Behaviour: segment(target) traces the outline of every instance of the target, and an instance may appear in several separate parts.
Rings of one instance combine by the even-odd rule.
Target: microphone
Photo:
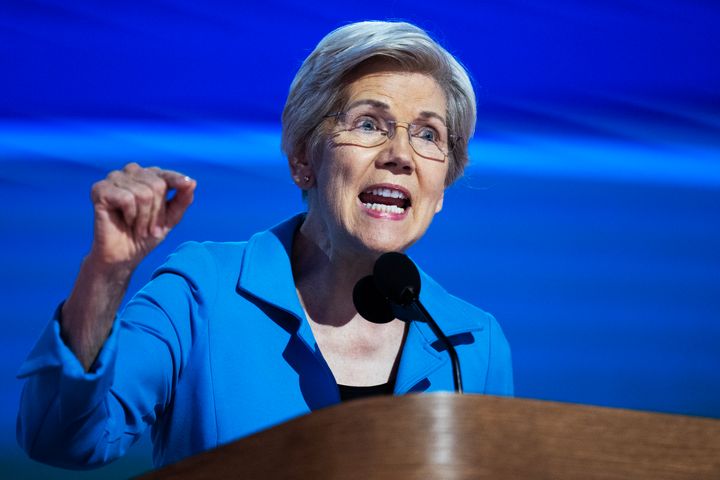
[[[409,306],[414,302],[419,301],[421,282],[419,273],[415,265],[406,255],[396,252],[389,252],[380,256],[377,260],[374,266],[373,275],[378,291],[391,302],[403,306]]]
[[[427,323],[440,341],[446,346],[452,365],[455,391],[459,394],[463,392],[459,361],[455,348],[436,323],[419,300],[421,281],[418,269],[415,265],[406,255],[396,252],[389,252],[380,256],[374,266],[373,275],[364,277],[356,285],[353,291],[353,300],[358,311],[363,317],[374,323],[387,323],[396,317],[408,321],[419,318]]]
[[[395,315],[391,306],[387,300],[378,290],[372,275],[368,275],[357,282],[353,290],[353,302],[358,313],[367,320],[373,323],[383,324],[388,323],[395,319]]]

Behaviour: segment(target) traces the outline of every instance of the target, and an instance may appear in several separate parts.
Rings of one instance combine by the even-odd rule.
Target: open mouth
[[[376,185],[370,187],[359,194],[358,197],[360,201],[366,209],[372,212],[400,215],[404,214],[411,205],[411,200],[409,192],[394,186],[384,186]]]

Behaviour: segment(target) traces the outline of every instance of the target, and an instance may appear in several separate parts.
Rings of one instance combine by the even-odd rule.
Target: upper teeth
[[[405,199],[406,195],[402,192],[397,190],[386,188],[375,188],[371,190],[372,194],[385,197]]]

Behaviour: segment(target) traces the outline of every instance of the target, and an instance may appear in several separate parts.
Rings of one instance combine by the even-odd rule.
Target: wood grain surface
[[[433,394],[365,399],[338,405],[294,420],[214,450],[206,452],[150,473],[143,478],[351,479],[707,479],[720,479],[720,420],[531,400],[472,395]]]

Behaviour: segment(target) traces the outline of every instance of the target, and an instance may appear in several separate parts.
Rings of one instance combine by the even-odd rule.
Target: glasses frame
[[[447,161],[450,155],[453,151],[460,137],[452,134],[448,131],[448,148],[446,153],[433,141],[433,142],[443,156],[442,160],[429,157],[417,151],[412,140],[411,127],[419,125],[414,123],[391,120],[384,121],[392,127],[392,135],[390,130],[377,129],[384,134],[385,140],[375,145],[371,146],[357,145],[366,148],[374,148],[383,145],[389,140],[393,138],[397,132],[397,127],[401,126],[406,129],[409,143],[414,152],[426,159],[443,162]],[[332,118],[339,119],[339,117],[347,115],[347,111],[324,115],[323,119]],[[337,134],[343,132],[352,131],[352,129],[346,129],[335,133]]]

